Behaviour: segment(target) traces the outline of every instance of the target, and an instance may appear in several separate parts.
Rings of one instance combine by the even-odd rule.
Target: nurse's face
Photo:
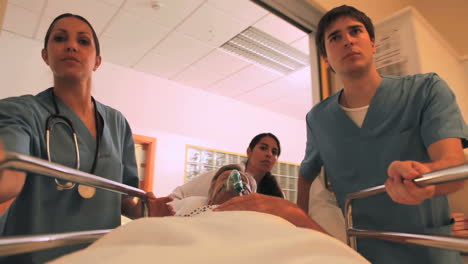
[[[232,170],[228,170],[223,172],[211,186],[210,188],[212,188],[208,203],[210,205],[217,204],[221,204],[225,202],[234,197],[239,196],[239,194],[227,186],[228,180]],[[244,185],[244,190],[243,195],[249,194],[255,191],[255,183],[254,185],[255,179],[243,172],[240,172],[241,178]]]
[[[339,18],[329,26],[329,27],[325,32],[325,46],[327,55],[324,59],[338,74],[346,76],[351,76],[356,73],[365,72],[373,66],[373,56],[376,51],[375,46],[375,42],[371,38],[364,25],[360,22],[351,17],[344,16]]]
[[[253,149],[248,148],[247,150],[248,162],[247,166],[249,171],[260,171],[264,173],[270,172],[276,163],[278,158],[279,148],[277,142],[271,137],[265,136],[255,145]]]
[[[96,55],[96,49],[91,29],[86,23],[75,17],[66,17],[57,21],[53,27],[47,45],[47,49],[42,49],[42,56],[47,65],[51,68],[55,78],[62,79],[70,79],[81,80],[90,79],[93,71],[97,69],[101,62],[101,57]]]

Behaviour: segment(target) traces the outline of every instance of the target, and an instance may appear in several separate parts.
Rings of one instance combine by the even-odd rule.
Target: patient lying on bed
[[[253,211],[271,214],[281,217],[299,227],[304,227],[313,229],[322,232],[326,232],[295,204],[281,198],[257,194],[255,193],[257,188],[255,179],[249,175],[245,174],[237,163],[221,167],[214,176],[211,182],[208,194],[208,197],[194,196],[170,202],[175,212],[175,216],[193,216],[213,211]],[[240,174],[240,178],[244,187],[240,193],[232,188],[228,188],[233,184],[229,181],[232,170],[236,170]]]
[[[209,197],[189,197],[172,204],[178,216],[197,216],[195,217],[159,217],[138,219],[118,228],[83,250],[57,259],[53,263],[93,263],[97,260],[101,263],[130,263],[154,261],[158,263],[312,263],[368,263],[363,257],[338,240],[328,235],[296,205],[281,198],[252,193],[256,190],[255,180],[241,172],[242,183],[246,186],[242,191],[242,195],[229,189],[227,181],[230,174],[237,167],[229,165],[220,169],[211,182]]]
[[[234,164],[221,167],[215,174],[212,179],[208,193],[208,197],[200,196],[192,196],[179,200],[175,200],[169,203],[175,212],[175,216],[187,216],[185,217],[193,216],[211,211],[219,205],[236,196],[247,195],[256,192],[257,185],[255,179],[251,176],[246,174],[239,165]],[[232,183],[229,181],[231,174],[234,170],[239,173],[243,188],[240,193],[231,187]]]

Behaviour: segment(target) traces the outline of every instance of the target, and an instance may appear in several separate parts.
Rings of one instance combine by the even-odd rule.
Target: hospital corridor
[[[468,177],[468,39],[463,33],[468,22],[468,2],[463,0],[347,0],[0,0],[0,245],[0,263],[118,263],[141,262],[178,263],[468,263]]]

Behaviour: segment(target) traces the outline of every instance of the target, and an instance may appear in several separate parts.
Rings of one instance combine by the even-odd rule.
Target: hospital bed
[[[112,181],[83,172],[29,156],[13,153],[7,153],[6,158],[0,165],[0,170],[10,169],[34,173],[63,180],[87,185],[121,194],[139,197],[144,201],[148,196],[143,190]],[[353,200],[371,196],[385,192],[385,187],[383,185],[350,194],[346,200],[345,219],[348,244],[356,250],[356,237],[363,237],[381,239],[396,242],[413,244],[455,250],[462,252],[468,252],[468,239],[454,236],[428,235],[362,230],[353,228],[352,215],[352,204]],[[30,252],[57,247],[94,242],[113,230],[95,230],[93,231],[75,232],[56,234],[47,234],[41,235],[8,237],[0,239],[0,256],[4,256]],[[419,185],[438,184],[468,179],[468,164],[465,164],[425,174],[414,181]]]

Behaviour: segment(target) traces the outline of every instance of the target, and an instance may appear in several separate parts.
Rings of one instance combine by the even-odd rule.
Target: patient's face
[[[227,182],[232,170],[228,170],[223,172],[211,186],[211,195],[208,202],[209,205],[217,204],[221,204],[225,202],[234,197],[239,196],[239,193],[234,190],[228,190],[227,186]],[[255,181],[253,177],[248,175],[244,172],[240,172],[241,178],[244,185],[244,190],[242,194],[243,195],[249,194],[253,192],[254,181]]]

